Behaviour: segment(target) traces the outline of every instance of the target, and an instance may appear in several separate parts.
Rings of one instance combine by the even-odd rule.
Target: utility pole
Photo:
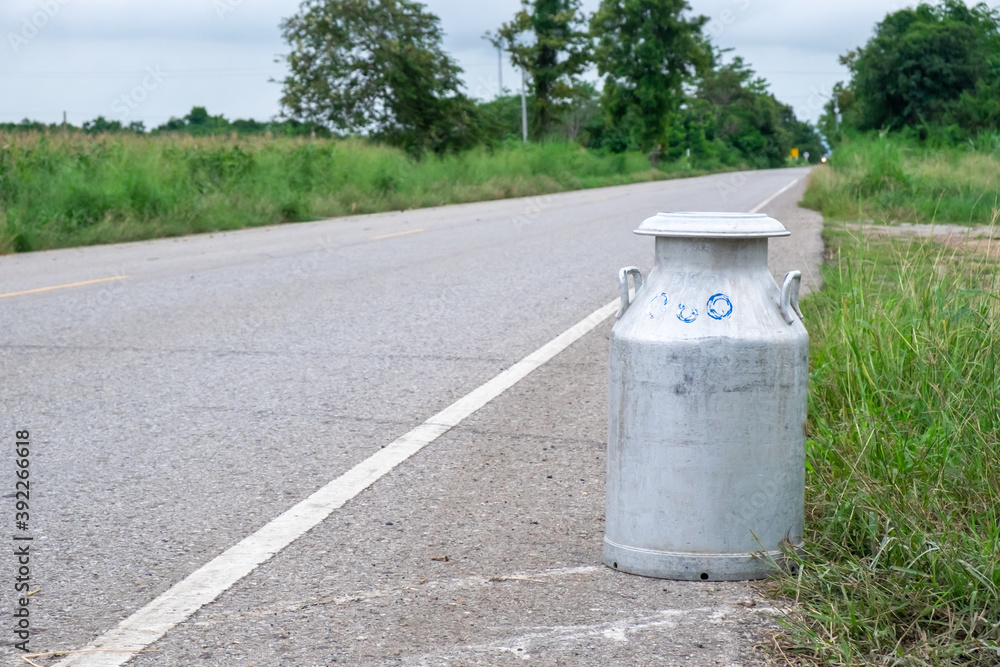
[[[526,105],[525,82],[525,72],[522,66],[521,73],[521,95],[522,117],[522,135],[523,143],[527,144],[527,114]]]
[[[502,42],[498,41],[497,45],[498,57],[498,97],[503,96],[502,71],[502,65],[503,67],[502,56],[503,52],[502,47]]]
[[[488,41],[497,49],[498,57],[498,97],[502,96],[504,91],[502,79],[503,57],[503,38],[498,32],[494,34],[488,31],[481,37]]]
[[[839,131],[839,125],[841,120],[841,116],[839,108],[839,102],[835,92],[834,97],[834,101],[835,123],[835,131]]]

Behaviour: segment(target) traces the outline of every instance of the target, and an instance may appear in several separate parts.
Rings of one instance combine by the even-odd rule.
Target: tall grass
[[[837,148],[830,159],[830,167],[816,170],[812,184],[804,199],[805,205],[823,212],[828,219],[841,220],[867,219],[882,222],[909,222],[988,223],[1000,205],[1000,135],[983,135],[973,142],[947,148],[922,147],[918,143],[897,137],[868,136],[855,139]]]
[[[811,337],[811,381],[807,452],[807,553],[801,560],[799,573],[780,579],[780,592],[798,601],[800,612],[783,641],[805,663],[835,665],[1000,665],[1000,272],[994,259],[927,240],[877,239],[839,235],[827,238],[833,261],[824,268],[824,289],[808,298],[806,309]]]
[[[218,138],[0,134],[0,253],[151,238],[362,213],[539,194],[547,192],[659,179],[692,173],[681,165],[663,165],[653,170],[645,156],[638,153],[603,155],[585,150],[574,144],[511,145],[494,150],[483,149],[415,162],[399,151],[357,140],[343,141],[255,137],[239,139]]]

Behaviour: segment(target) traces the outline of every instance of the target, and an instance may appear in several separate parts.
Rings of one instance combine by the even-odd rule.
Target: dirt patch
[[[972,239],[964,237],[949,236],[943,239],[939,239],[935,236],[935,240],[940,240],[949,246],[984,256],[994,260],[1000,260],[1000,238]]]
[[[931,238],[950,247],[981,255],[996,260],[1000,260],[1000,226],[996,225],[967,226],[950,224],[941,224],[937,225],[905,223],[897,225],[883,225],[864,223],[833,223],[830,227],[862,232],[867,235],[879,237],[883,236]]]

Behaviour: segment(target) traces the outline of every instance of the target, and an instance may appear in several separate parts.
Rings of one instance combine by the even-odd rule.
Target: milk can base
[[[603,562],[614,569],[632,574],[655,578],[678,580],[705,581],[739,581],[765,578],[775,573],[778,568],[785,565],[786,558],[781,551],[762,551],[751,553],[710,554],[665,552],[621,545],[604,538]],[[799,544],[794,546],[798,551],[803,545]]]

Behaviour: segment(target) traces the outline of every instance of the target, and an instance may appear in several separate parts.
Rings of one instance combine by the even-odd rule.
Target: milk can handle
[[[620,269],[619,273],[620,293],[620,308],[615,318],[620,318],[624,313],[630,304],[628,282],[628,275],[632,273],[633,277],[634,293],[637,294],[643,283],[643,279],[639,269],[633,266]]]
[[[800,283],[801,283],[801,272],[796,270],[786,273],[781,290],[780,301],[780,308],[782,316],[789,325],[795,322],[791,312],[794,311],[800,319],[804,319],[798,304]]]

